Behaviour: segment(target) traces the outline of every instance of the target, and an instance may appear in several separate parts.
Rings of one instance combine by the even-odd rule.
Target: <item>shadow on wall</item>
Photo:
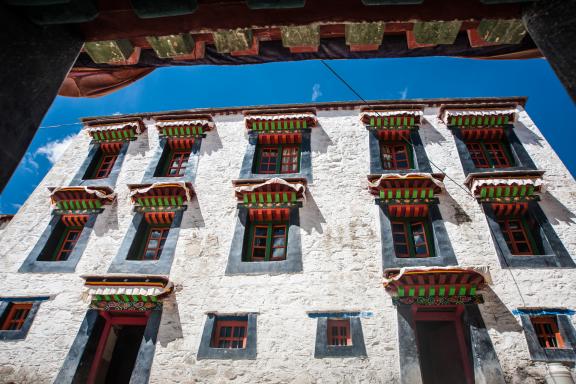
[[[178,339],[182,339],[183,337],[182,327],[179,314],[178,304],[174,295],[174,293],[168,300],[164,300],[160,331],[158,335],[158,340],[161,346],[165,347],[170,343]],[[179,291],[181,289],[176,288],[175,291]]]
[[[541,200],[541,206],[545,213],[550,223],[554,225],[559,224],[561,221],[570,225],[575,223],[574,218],[576,218],[576,215],[572,212],[566,207],[548,191],[546,191]]]
[[[535,133],[529,129],[521,122],[517,121],[514,125],[514,130],[519,140],[524,144],[539,145],[537,146],[543,147],[542,140],[543,142],[543,138],[539,136]]]
[[[306,194],[306,200],[300,212],[300,225],[303,230],[305,230],[308,235],[314,230],[319,234],[323,234],[322,224],[326,223],[326,221],[315,201],[311,193],[307,189]]]
[[[490,287],[486,286],[482,291],[482,294],[485,300],[485,303],[481,305],[483,318],[486,326],[489,329],[493,329],[499,333],[511,332],[522,333],[523,329],[519,321],[504,304]]]
[[[456,225],[472,222],[471,218],[456,200],[454,200],[450,194],[446,192],[444,192],[441,197],[441,201],[446,203],[444,204],[440,204],[440,207],[442,214],[442,218],[446,221]],[[446,213],[444,211],[447,209],[450,211]]]
[[[200,156],[205,155],[210,155],[218,151],[224,147],[218,133],[217,129],[214,128],[213,130],[207,133],[205,138],[203,138],[200,150]],[[244,150],[244,148],[241,149]]]
[[[419,129],[419,134],[420,134],[425,145],[428,144],[440,144],[446,141],[446,138],[433,126],[431,122],[426,119],[428,118],[422,118],[422,123]]]
[[[201,228],[205,227],[205,224],[201,210],[199,202],[196,196],[193,196],[192,199],[188,205],[188,209],[184,212],[181,223],[180,228],[183,229],[197,228]]]
[[[333,145],[332,141],[326,132],[319,123],[318,126],[311,129],[312,134],[311,135],[311,149],[312,153],[320,153],[324,154],[328,152],[327,151],[329,146]]]
[[[150,148],[148,133],[148,129],[138,136],[135,141],[130,144],[129,146],[127,154],[132,156],[139,155],[145,156],[145,154]]]
[[[110,205],[105,208],[103,212],[98,215],[93,231],[97,237],[105,236],[109,231],[115,231],[119,229],[118,216],[118,199],[116,198]]]

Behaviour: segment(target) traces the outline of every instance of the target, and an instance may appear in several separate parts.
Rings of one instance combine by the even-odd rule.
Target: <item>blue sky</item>
[[[356,100],[355,96],[318,61],[302,61],[240,66],[217,66],[174,67],[158,69],[135,84],[105,97],[88,99],[58,97],[50,109],[21,163],[0,198],[0,213],[15,213],[50,169],[52,164],[65,149],[70,138],[80,130],[80,117],[209,107],[213,107]],[[527,111],[572,173],[576,175],[576,154],[572,147],[576,141],[576,130],[573,126],[576,119],[576,108],[549,65],[544,59],[509,61],[497,61],[432,57],[420,58],[348,60],[330,61],[331,66],[343,77],[367,100],[385,99],[508,96],[528,96]]]

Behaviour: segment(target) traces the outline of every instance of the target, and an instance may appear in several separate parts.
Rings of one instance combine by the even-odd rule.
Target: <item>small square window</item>
[[[405,142],[397,141],[381,141],[380,146],[380,151],[382,167],[385,170],[402,170],[414,168],[412,158],[412,153],[411,146]]]
[[[514,165],[513,159],[509,151],[507,142],[501,141],[491,141],[475,140],[473,141],[465,141],[466,147],[467,147],[475,167],[480,168],[508,168]]]
[[[243,320],[221,320],[217,319],[214,329],[211,345],[212,348],[241,349],[246,348],[248,323],[247,319]]]
[[[245,261],[270,261],[285,260],[286,256],[288,233],[288,224],[285,222],[257,222],[251,222],[248,241],[249,243],[245,257]]]
[[[338,320],[328,319],[327,330],[327,344],[330,346],[348,346],[352,345],[352,342],[350,330],[350,319]]]
[[[152,226],[148,228],[145,244],[144,242],[142,251],[140,254],[140,260],[158,260],[160,257],[167,238],[170,228],[167,226]]]
[[[170,156],[167,166],[166,172],[164,176],[169,177],[183,177],[190,157],[190,151],[173,151]]]
[[[32,303],[10,303],[6,311],[6,315],[3,320],[0,330],[3,331],[19,331],[23,327],[24,323],[28,317],[32,308]]]
[[[267,146],[258,146],[256,154],[257,158],[256,165],[254,173],[261,174],[285,174],[298,173],[300,170],[300,146],[292,144],[281,144],[283,145]]]
[[[541,347],[546,349],[553,348],[564,348],[564,342],[562,337],[559,331],[556,316],[541,316],[537,317],[531,317],[530,319],[533,325],[536,332],[537,337]]]
[[[537,244],[536,245],[534,226],[529,224],[531,218],[523,217],[517,217],[515,218],[500,218],[498,222],[507,245],[512,255],[535,255],[539,254]]]
[[[391,222],[394,247],[397,258],[424,258],[434,256],[431,236],[428,221],[422,218],[410,219],[405,219],[401,220],[397,218],[393,218]]]
[[[56,251],[54,256],[53,261],[66,261],[73,250],[80,236],[82,229],[81,227],[69,227],[64,230],[59,246]]]

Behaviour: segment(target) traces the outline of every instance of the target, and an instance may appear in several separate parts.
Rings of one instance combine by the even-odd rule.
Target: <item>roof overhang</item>
[[[85,130],[92,139],[97,142],[112,142],[132,140],[136,138],[136,136],[143,132],[146,128],[141,118],[122,118],[118,119],[96,120],[85,123]]]
[[[149,211],[176,210],[185,208],[185,203],[191,201],[194,191],[191,183],[183,182],[160,182],[151,184],[141,184],[129,185],[131,199],[138,209]]]
[[[109,204],[114,201],[116,195],[110,187],[67,186],[69,187],[52,187],[48,189],[51,191],[50,198],[52,203],[58,210],[65,211],[88,211],[101,209],[103,205]]]
[[[244,204],[250,207],[260,208],[296,205],[305,200],[306,187],[307,183],[305,178],[273,178],[268,180],[250,179],[252,180],[236,180],[232,181],[234,187],[235,195],[239,203]]]
[[[191,114],[189,115],[161,115],[153,117],[156,122],[156,127],[160,135],[168,137],[184,138],[195,137],[202,137],[207,132],[214,129],[215,125],[210,115],[203,115]]]
[[[395,174],[373,175],[368,175],[368,188],[371,194],[382,201],[407,203],[422,202],[429,202],[433,201],[435,197],[443,191],[444,187],[442,182],[444,178],[444,174],[413,173],[408,174]]]
[[[476,198],[482,201],[507,202],[514,202],[524,200],[534,199],[545,190],[545,184],[542,178],[544,171],[537,170],[533,171],[523,171],[512,171],[481,173],[471,173],[466,177],[465,184]]]

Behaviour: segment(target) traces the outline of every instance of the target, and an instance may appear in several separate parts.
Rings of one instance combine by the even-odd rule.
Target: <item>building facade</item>
[[[218,382],[325,383],[540,383],[550,374],[570,376],[569,366],[576,362],[576,335],[573,319],[576,241],[576,183],[524,109],[526,98],[484,98],[351,102],[196,110],[83,119],[85,128],[9,223],[1,231],[0,284],[0,382],[5,383],[157,383]]]

